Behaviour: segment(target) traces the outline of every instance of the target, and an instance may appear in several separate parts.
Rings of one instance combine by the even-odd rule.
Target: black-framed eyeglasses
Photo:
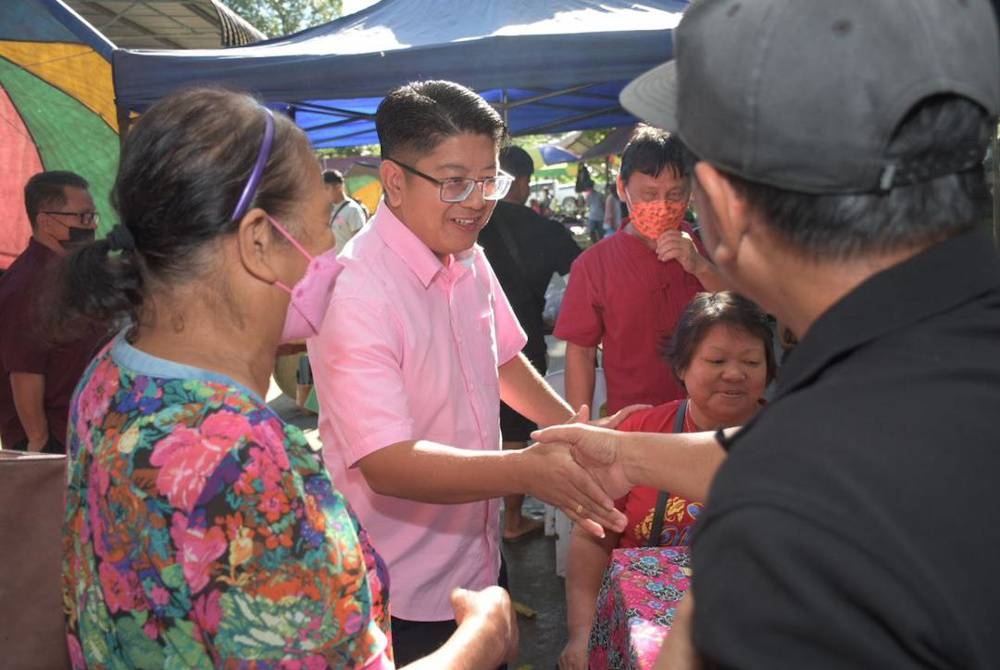
[[[515,178],[499,169],[496,176],[479,179],[457,177],[444,179],[437,179],[397,160],[388,158],[405,170],[439,186],[439,194],[441,201],[448,203],[455,203],[462,202],[470,196],[477,184],[481,185],[483,198],[489,201],[501,200],[507,194]]]
[[[44,214],[72,217],[77,217],[81,225],[84,226],[96,225],[99,221],[99,213],[91,211],[80,212],[43,211]]]

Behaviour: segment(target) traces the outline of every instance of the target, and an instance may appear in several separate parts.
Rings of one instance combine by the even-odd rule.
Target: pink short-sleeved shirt
[[[338,258],[344,264],[321,332],[307,344],[320,402],[319,426],[326,464],[338,489],[345,495],[389,568],[393,615],[407,620],[430,621],[452,619],[449,595],[454,587],[479,589],[496,583],[499,567],[499,500],[452,505],[429,504],[378,495],[369,487],[356,463],[367,455],[401,441],[428,440],[465,449],[492,451],[500,449],[498,367],[515,356],[527,341],[480,247],[450,257],[444,265],[384,204],[380,205],[370,225],[353,238]]]

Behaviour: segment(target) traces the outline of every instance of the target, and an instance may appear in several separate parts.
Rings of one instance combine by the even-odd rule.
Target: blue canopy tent
[[[618,93],[629,79],[671,57],[671,33],[688,3],[683,0],[479,0],[384,0],[360,12],[289,36],[242,47],[219,50],[156,51],[120,50],[113,54],[114,80],[120,119],[145,108],[175,88],[201,83],[217,83],[255,92],[272,107],[286,109],[307,132],[315,148],[377,143],[372,118],[382,95],[392,87],[417,79],[450,79],[475,89],[501,112],[513,134],[547,133],[622,125],[636,120],[619,106]]]

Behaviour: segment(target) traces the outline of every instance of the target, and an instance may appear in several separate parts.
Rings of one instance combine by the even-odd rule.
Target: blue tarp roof
[[[377,143],[371,118],[383,94],[394,86],[418,79],[451,79],[478,91],[504,114],[514,135],[614,126],[636,121],[618,104],[618,93],[629,79],[672,57],[671,34],[688,2],[680,0],[383,0],[363,11],[296,34],[246,47],[217,50],[156,51],[116,51],[112,57],[118,106],[139,112],[175,88],[202,83],[219,83],[255,92],[270,105],[289,108],[317,148]]]

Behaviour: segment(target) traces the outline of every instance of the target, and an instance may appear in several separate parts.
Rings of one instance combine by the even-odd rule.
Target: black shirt
[[[527,335],[528,341],[522,352],[533,361],[544,360],[546,348],[542,315],[545,302],[545,292],[554,272],[563,275],[569,272],[572,262],[582,252],[569,232],[560,224],[540,216],[528,207],[503,201],[499,201],[487,226],[480,232],[479,241],[516,315]]]
[[[1000,668],[1000,375],[1000,270],[991,240],[978,232],[961,234],[869,279],[821,316],[809,331],[782,372],[774,400],[730,442],[731,452],[718,474],[694,539],[695,644],[710,666],[749,668]]]

